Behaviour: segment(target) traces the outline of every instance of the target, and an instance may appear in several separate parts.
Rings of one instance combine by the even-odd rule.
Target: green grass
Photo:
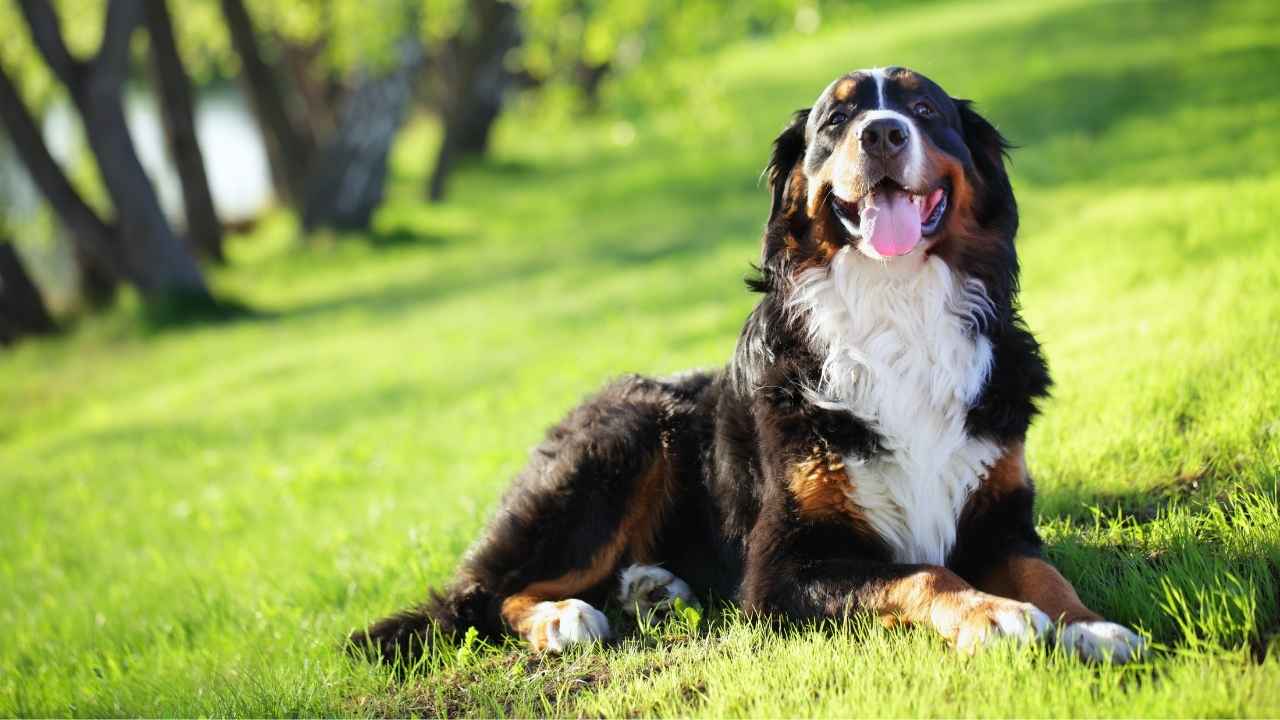
[[[980,2],[828,17],[819,35],[740,44],[712,57],[634,75],[612,101],[615,114],[566,126],[540,113],[515,111],[502,123],[495,161],[462,174],[449,206],[429,209],[417,200],[433,131],[415,125],[397,148],[395,188],[371,238],[338,237],[300,250],[280,217],[232,246],[233,266],[215,277],[217,288],[268,314],[239,322],[148,332],[132,307],[83,322],[64,338],[27,343],[0,358],[0,715],[799,715],[1274,716],[1280,714],[1280,184],[1280,5],[1268,1],[1220,3]],[[660,373],[724,363],[752,299],[742,288],[768,202],[757,180],[773,133],[836,74],[853,67],[896,63],[917,67],[960,96],[971,97],[1017,144],[1013,173],[1021,204],[1024,313],[1045,346],[1058,386],[1027,443],[1048,550],[1090,605],[1147,633],[1157,648],[1146,663],[1125,667],[1087,666],[1048,651],[1003,648],[966,661],[924,631],[888,631],[864,620],[778,632],[716,610],[695,628],[673,623],[631,631],[620,644],[542,660],[517,647],[475,648],[439,658],[427,674],[404,683],[340,653],[342,635],[442,584],[542,429],[608,377],[628,371]]]

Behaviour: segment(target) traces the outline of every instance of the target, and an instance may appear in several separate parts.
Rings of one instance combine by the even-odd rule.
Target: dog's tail
[[[408,667],[430,652],[433,645],[441,641],[450,643],[473,627],[482,639],[494,639],[502,633],[498,597],[476,584],[463,584],[454,586],[443,592],[433,592],[427,602],[378,621],[365,629],[356,631],[348,637],[348,647],[353,653],[362,654],[372,660]]]

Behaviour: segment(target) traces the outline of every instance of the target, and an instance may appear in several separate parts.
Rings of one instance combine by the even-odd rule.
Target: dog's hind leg
[[[423,606],[385,620],[352,637],[357,646],[372,646],[382,656],[414,657],[424,651],[433,632],[452,638],[474,626],[483,638],[494,639],[506,630],[514,632],[540,650],[558,652],[571,644],[608,638],[608,621],[599,611],[614,585],[618,571],[627,563],[653,563],[655,540],[678,483],[675,476],[686,432],[684,424],[707,381],[707,376],[688,376],[672,383],[633,377],[614,382],[551,429],[505,495],[487,530],[468,552],[450,589]]]
[[[631,377],[614,384],[570,414],[533,453],[531,463],[511,487],[487,533],[468,558],[464,572],[481,579],[501,600],[501,617],[507,626],[537,649],[558,652],[570,644],[605,639],[609,634],[608,622],[599,610],[612,590],[620,567],[627,563],[652,562],[654,542],[675,485],[670,439],[681,400],[679,390],[663,382]]]
[[[647,557],[652,535],[663,509],[670,471],[665,459],[658,457],[651,460],[650,468],[636,477],[622,502],[624,510],[614,528],[601,528],[598,524],[607,511],[605,507],[586,508],[583,517],[544,517],[545,531],[554,537],[544,539],[537,550],[542,556],[530,559],[529,565],[566,567],[566,571],[552,578],[535,580],[521,587],[503,600],[501,614],[507,624],[536,649],[557,652],[572,644],[606,639],[610,633],[607,620],[601,612],[582,598],[603,602],[605,595],[599,590],[610,583],[624,557]],[[583,540],[595,546],[596,551],[582,562],[573,562]]]

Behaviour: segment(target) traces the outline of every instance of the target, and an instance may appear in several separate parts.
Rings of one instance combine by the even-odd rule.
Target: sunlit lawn
[[[606,117],[567,123],[522,110],[507,115],[493,162],[460,175],[452,203],[435,209],[418,202],[433,131],[415,125],[397,149],[397,185],[372,237],[330,237],[298,249],[288,222],[276,217],[234,245],[234,266],[216,275],[217,288],[263,311],[260,319],[148,332],[130,307],[83,322],[63,339],[28,343],[0,358],[0,715],[328,715],[332,714],[623,715],[1280,715],[1280,206],[1280,4],[1263,3],[970,3],[828,17],[818,35],[742,44],[699,62],[632,77]],[[1147,664],[1095,668],[1040,650],[1005,649],[962,661],[926,632],[888,631],[864,620],[779,633],[715,611],[696,628],[675,624],[634,630],[618,645],[540,661],[519,648],[470,648],[407,683],[341,654],[342,635],[442,583],[544,426],[608,377],[628,371],[660,373],[724,363],[753,299],[742,289],[768,203],[758,180],[772,134],[839,71],[887,63],[911,65],[980,106],[1018,145],[1013,168],[1022,211],[1024,313],[1044,342],[1058,386],[1028,442],[1049,549],[1092,606],[1149,634],[1157,648]]]

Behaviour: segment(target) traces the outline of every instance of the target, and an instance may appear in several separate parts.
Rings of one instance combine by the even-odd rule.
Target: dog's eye
[[[918,117],[925,119],[933,117],[936,112],[932,105],[925,101],[918,101],[913,105],[912,110],[914,114]]]
[[[828,126],[838,126],[843,124],[849,119],[846,113],[837,111],[828,117]]]

